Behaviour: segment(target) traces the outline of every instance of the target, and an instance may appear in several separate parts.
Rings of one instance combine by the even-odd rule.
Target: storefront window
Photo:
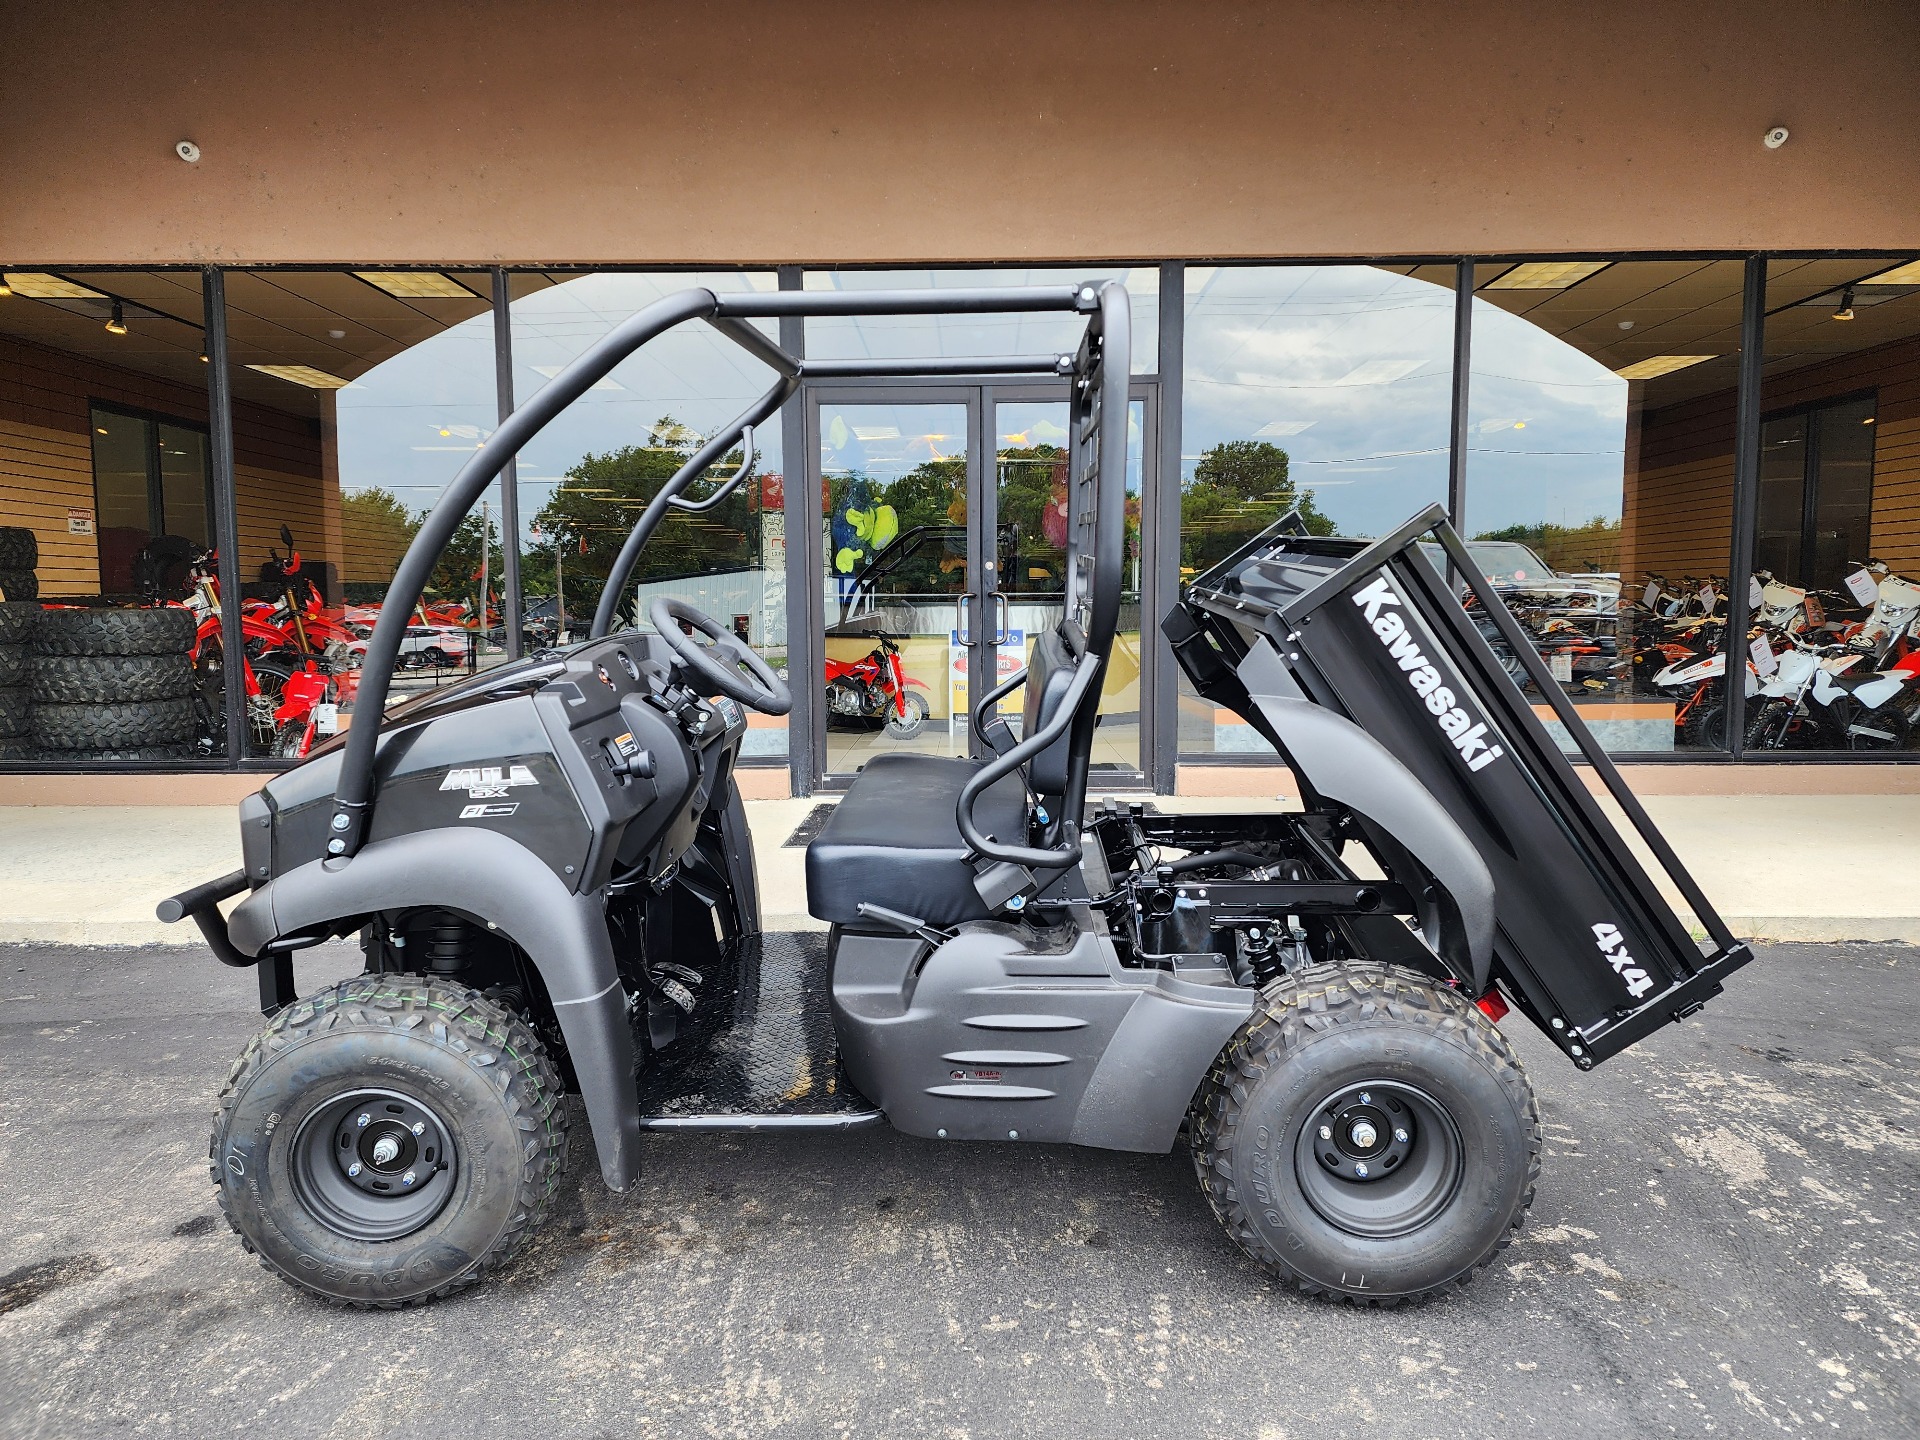
[[[1830,258],[1810,261],[1770,260],[1767,274],[1759,490],[1755,519],[1756,678],[1742,737],[1744,753],[1760,756],[1811,750],[1887,755],[1920,751],[1920,460],[1920,263],[1910,259]]]
[[[1314,533],[1374,537],[1447,494],[1454,305],[1451,267],[1296,266],[1280,267],[1193,267],[1186,271],[1180,578],[1189,581],[1290,510],[1297,509]],[[1200,699],[1180,676],[1179,748],[1182,755],[1273,754],[1242,718]]]
[[[1523,261],[1478,265],[1473,320],[1463,535],[1600,744],[1618,754],[1725,747],[1725,620],[1734,479],[1734,402],[1744,269],[1738,261]],[[1572,743],[1514,656],[1509,669],[1565,747]]]
[[[236,402],[234,449],[240,564],[250,646],[243,674],[248,754],[294,760],[352,718],[360,662],[396,567],[433,500],[497,423],[490,272],[369,271],[232,271],[226,277],[231,378]],[[411,620],[390,702],[501,660],[502,564],[497,485],[456,534]]]
[[[177,767],[212,755],[224,728],[221,669],[202,641],[211,620],[195,580],[211,538],[201,277],[198,271],[7,271],[0,293],[0,760],[50,767],[143,764]]]
[[[775,374],[707,325],[689,323],[655,339],[601,380],[530,443],[517,462],[529,645],[586,634],[616,553],[653,496],[717,429],[734,419],[773,385]],[[653,599],[665,595],[686,601],[740,632],[778,670],[786,669],[785,478],[778,415],[754,431],[755,471],[749,480],[711,511],[670,513],[647,544],[620,609],[625,622],[642,624]],[[657,300],[693,285],[721,291],[777,289],[774,273],[523,273],[512,276],[512,336],[515,394],[523,402],[620,322]],[[744,755],[762,758],[786,754],[786,720],[750,712]],[[691,493],[699,497],[735,472],[745,456],[736,448]],[[775,321],[754,322],[777,339]]]

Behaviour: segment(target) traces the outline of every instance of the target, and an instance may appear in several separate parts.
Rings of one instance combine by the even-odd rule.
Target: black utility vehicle
[[[944,1142],[1028,1141],[1164,1152],[1186,1137],[1206,1199],[1240,1247],[1302,1292],[1386,1304],[1464,1284],[1521,1225],[1540,1169],[1540,1124],[1529,1082],[1495,1022],[1514,1006],[1583,1070],[1698,1007],[1748,958],[1677,863],[1437,509],[1374,543],[1312,537],[1284,521],[1190,585],[1162,627],[1198,691],[1256,726],[1298,774],[1303,812],[1181,818],[1085,804],[1096,704],[1120,606],[1130,310],[1120,285],[969,292],[676,294],[628,320],[506,421],[453,482],[400,565],[365,659],[356,725],[241,806],[243,870],[164,902],[162,918],[194,917],[222,961],[257,968],[267,1026],[239,1059],[219,1100],[210,1161],[220,1200],[244,1243],[292,1283],[337,1302],[394,1306],[451,1293],[510,1261],[547,1213],[563,1169],[569,1092],[579,1093],[605,1182],[618,1192],[643,1179],[644,1130],[801,1131],[880,1124]],[[647,537],[690,485],[811,377],[956,373],[1064,375],[1072,390],[1067,616],[975,713],[1024,685],[1021,733],[995,721],[986,762],[891,753],[867,765],[806,853],[809,906],[826,933],[762,932],[751,844],[734,772],[747,708],[785,713],[788,688],[719,621],[668,599],[653,604],[650,630],[614,630],[616,600]],[[622,358],[671,324],[706,321],[772,368],[774,385],[661,489],[615,562],[589,640],[478,675],[380,717],[406,624],[439,548],[508,457]],[[798,361],[746,322],[771,315],[1048,310],[1086,316],[1075,354],[957,361]],[[1697,945],[1569,766],[1419,543],[1434,535],[1710,935]],[[365,975],[296,999],[292,955],[330,937],[360,936]]]

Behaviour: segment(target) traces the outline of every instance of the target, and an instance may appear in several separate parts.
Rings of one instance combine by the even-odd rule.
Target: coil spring
[[[429,968],[436,974],[455,974],[465,966],[471,928],[467,923],[451,917],[446,917],[427,929],[425,955]]]

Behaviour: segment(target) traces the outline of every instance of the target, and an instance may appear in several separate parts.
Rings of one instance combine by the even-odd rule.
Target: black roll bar
[[[623,587],[642,544],[681,490],[791,396],[804,374],[828,377],[1035,373],[1071,374],[1077,361],[1057,355],[962,361],[951,359],[802,362],[746,320],[792,316],[1073,312],[1103,319],[1103,292],[1118,290],[1124,316],[1124,290],[1111,282],[998,289],[740,292],[722,295],[697,287],[665,297],[623,321],[505,419],[455,476],[428,514],[395,571],[363,659],[352,724],[342,754],[327,847],[330,863],[343,863],[357,853],[367,834],[379,735],[398,654],[412,615],[442,550],[467,512],[520,449],[625,358],[661,333],[688,320],[704,319],[781,376],[768,394],[712,440],[662,488],[630,535],[601,600],[602,612]],[[603,634],[612,615],[596,613],[594,634]]]

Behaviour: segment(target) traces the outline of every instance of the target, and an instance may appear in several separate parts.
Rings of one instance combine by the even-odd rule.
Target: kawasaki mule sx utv
[[[240,806],[243,869],[163,902],[162,919],[194,918],[221,961],[257,968],[266,1027],[237,1061],[219,1099],[210,1155],[220,1203],[246,1246],[293,1284],[335,1302],[396,1307],[448,1295],[510,1262],[547,1214],[563,1170],[569,1093],[578,1093],[606,1185],[623,1192],[641,1176],[642,1131],[817,1131],[881,1124],[940,1141],[1035,1141],[1163,1153],[1185,1136],[1205,1198],[1237,1245],[1300,1292],[1381,1305],[1453,1289],[1486,1265],[1521,1225],[1540,1169],[1541,1129],[1530,1082],[1496,1022],[1514,1008],[1584,1070],[1700,1007],[1748,959],[1641,810],[1437,508],[1373,542],[1311,537],[1284,520],[1189,585],[1162,629],[1200,695],[1245,717],[1295,772],[1301,812],[1174,817],[1086,801],[1097,701],[1120,610],[1129,349],[1127,293],[1109,284],[966,292],[675,294],[627,320],[505,421],[452,482],[398,568],[365,658],[354,725]],[[990,760],[889,753],[866,765],[806,853],[807,905],[826,933],[762,932],[751,843],[734,775],[747,709],[786,713],[788,687],[721,622],[668,598],[653,603],[650,629],[614,629],[626,577],[668,507],[705,508],[683,492],[812,377],[954,375],[1066,377],[1072,391],[1065,617],[973,712]],[[509,457],[623,358],[672,325],[698,320],[740,345],[774,372],[772,388],[663,486],[626,539],[585,642],[532,655],[383,713],[406,624],[441,546]],[[764,317],[1019,311],[1084,316],[1075,353],[971,360],[802,361],[749,322]],[[1419,544],[1432,534],[1709,935],[1697,944],[1604,815]],[[365,974],[296,998],[291,957],[306,946],[358,934]],[[1023,686],[1019,734],[991,708]]]

